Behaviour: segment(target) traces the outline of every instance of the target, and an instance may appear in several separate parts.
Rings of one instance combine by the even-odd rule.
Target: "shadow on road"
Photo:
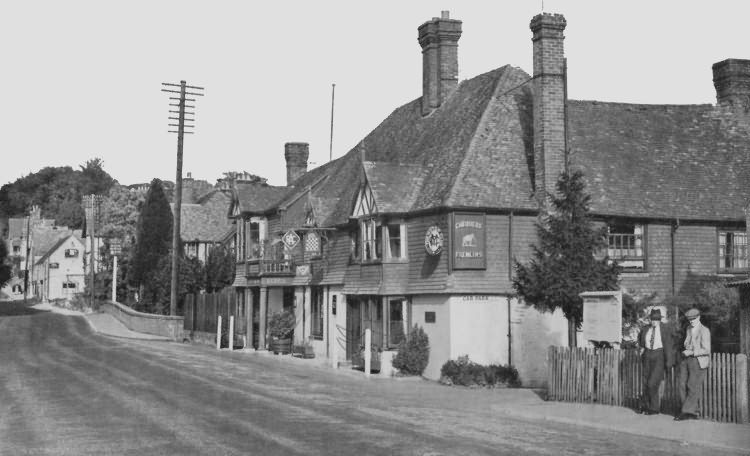
[[[45,313],[49,311],[36,309],[31,307],[37,303],[25,303],[22,301],[0,301],[0,318],[32,315],[40,313]]]

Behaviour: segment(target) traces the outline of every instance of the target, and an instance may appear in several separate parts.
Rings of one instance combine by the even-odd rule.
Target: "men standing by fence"
[[[638,340],[642,353],[642,362],[644,381],[644,386],[641,407],[639,413],[650,415],[658,414],[660,410],[659,388],[667,370],[674,364],[673,347],[671,335],[667,329],[663,327],[661,323],[662,316],[660,309],[653,309],[650,314],[650,325],[643,328],[639,335]]]
[[[691,309],[684,313],[689,322],[679,369],[679,394],[682,404],[681,413],[674,419],[678,421],[698,418],[698,401],[701,396],[702,387],[710,360],[711,351],[710,332],[700,321],[700,311],[696,309]]]

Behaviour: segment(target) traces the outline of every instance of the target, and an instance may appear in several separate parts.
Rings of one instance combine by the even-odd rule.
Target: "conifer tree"
[[[0,288],[2,288],[5,284],[9,282],[12,276],[12,265],[8,258],[8,252],[6,244],[4,240],[0,238]]]
[[[606,257],[597,260],[596,255],[606,249],[606,227],[597,230],[589,214],[590,195],[586,194],[582,172],[576,171],[572,173],[563,172],[556,185],[557,193],[551,199],[549,212],[537,225],[537,244],[531,244],[532,256],[526,265],[515,260],[516,275],[513,280],[513,286],[521,298],[542,312],[552,312],[560,308],[569,322],[569,346],[576,346],[575,335],[582,321],[583,302],[579,294],[585,291],[612,291],[618,288],[618,273],[616,265]]]
[[[137,223],[135,248],[129,263],[128,276],[128,282],[135,287],[142,287],[146,281],[153,280],[161,259],[169,255],[171,244],[173,224],[173,216],[167,199],[165,195],[162,183],[159,179],[153,179],[140,212]],[[147,311],[150,303],[144,303],[145,309]]]

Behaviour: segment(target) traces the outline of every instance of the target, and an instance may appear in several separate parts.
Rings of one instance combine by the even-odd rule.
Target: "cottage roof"
[[[232,205],[238,208],[239,212],[261,213],[274,208],[288,191],[289,187],[271,186],[264,183],[247,183],[237,182],[233,192],[233,196]]]
[[[229,227],[230,221],[227,216],[229,206],[231,201],[229,196],[219,190],[208,194],[201,198],[201,204],[181,204],[181,221],[180,226],[181,238],[186,241],[192,241],[196,240],[208,242],[219,242],[225,235]],[[174,212],[174,205],[170,204],[170,205]]]
[[[49,245],[48,247],[41,256],[36,262],[36,264],[41,264],[63,245],[71,238],[78,240],[79,244],[81,241],[73,233],[69,231],[67,235],[62,236],[55,240],[53,244]]]
[[[329,204],[324,226],[347,223],[364,174],[373,190],[380,212],[412,212],[439,208],[536,210],[537,206],[532,196],[534,167],[533,97],[532,78],[521,69],[506,66],[461,82],[442,106],[427,116],[422,116],[419,98],[398,108],[344,156],[305,174],[295,184],[303,188],[324,174],[330,177],[311,193]],[[593,212],[600,215],[651,218],[672,218],[723,221],[745,221],[743,209],[750,200],[750,117],[713,105],[650,105],[568,100],[568,144],[572,166],[583,170]]]

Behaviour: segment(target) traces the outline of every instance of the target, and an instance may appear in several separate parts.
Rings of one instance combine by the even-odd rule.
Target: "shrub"
[[[292,310],[286,310],[284,311],[275,313],[268,319],[268,328],[269,334],[273,337],[280,339],[288,338],[293,331],[296,325],[296,318]]]
[[[515,387],[521,386],[517,371],[514,366],[492,365],[481,365],[470,361],[468,355],[464,355],[455,360],[448,360],[441,368],[441,383],[469,386],[493,387],[504,385]]]
[[[399,344],[397,355],[393,358],[392,363],[393,367],[399,370],[402,374],[411,375],[422,375],[429,361],[429,342],[428,337],[422,328],[415,324],[413,329],[408,336]]]

